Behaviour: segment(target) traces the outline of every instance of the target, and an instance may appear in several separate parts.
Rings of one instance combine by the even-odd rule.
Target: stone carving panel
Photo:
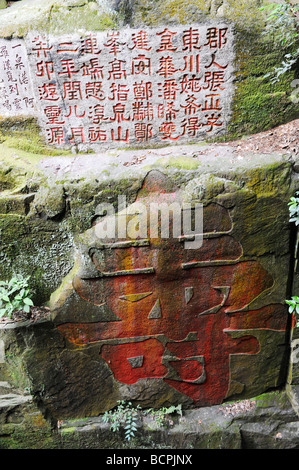
[[[30,74],[27,54],[23,40],[19,39],[5,40],[0,38],[0,68],[1,72],[0,77],[0,115],[4,116],[23,115],[34,115],[35,107],[35,101],[32,89],[32,83]]]
[[[144,379],[161,379],[171,387],[188,397],[198,406],[218,404],[230,395],[246,393],[246,380],[250,381],[250,369],[254,377],[254,368],[260,371],[259,379],[265,382],[262,387],[274,386],[278,380],[283,351],[280,347],[284,344],[287,319],[286,307],[280,304],[266,305],[254,309],[250,304],[273,287],[273,277],[258,261],[244,257],[242,247],[232,234],[233,224],[228,210],[217,204],[210,204],[204,208],[204,231],[202,247],[194,249],[184,249],[184,235],[179,239],[155,239],[148,237],[136,240],[99,240],[96,235],[97,225],[83,236],[80,254],[81,266],[73,278],[70,299],[66,302],[65,293],[53,309],[58,330],[69,342],[77,347],[98,345],[101,356],[110,368],[116,381],[131,386]],[[172,202],[180,199],[180,191],[168,191],[164,180],[159,181],[149,175],[136,201],[148,204],[154,201]],[[269,371],[269,354],[276,365]],[[264,378],[261,371],[266,363],[268,368]],[[258,382],[256,390],[260,393],[263,389]],[[244,370],[249,370],[248,377],[244,380]],[[72,319],[69,311],[75,312]]]
[[[77,36],[51,37],[31,34],[27,41],[36,98],[38,104],[40,121],[48,143],[58,146],[73,145],[80,149],[91,148],[120,147],[130,145],[167,144],[194,141],[225,132],[230,116],[230,108],[233,92],[233,34],[230,26],[223,24],[162,27],[157,29],[129,29],[91,33],[83,37]]]

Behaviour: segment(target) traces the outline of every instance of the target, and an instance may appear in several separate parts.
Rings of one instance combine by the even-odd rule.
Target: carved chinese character
[[[48,141],[51,145],[52,144],[60,145],[65,142],[65,140],[64,129],[61,127],[55,127],[47,129],[48,135]]]
[[[124,43],[121,43],[119,37],[120,33],[118,32],[112,31],[114,32],[108,32],[107,35],[108,40],[107,41],[104,45],[105,47],[109,48],[109,53],[113,54],[115,57],[119,51],[120,52]]]
[[[48,57],[48,53],[52,50],[53,46],[51,46],[49,47],[47,38],[42,36],[38,36],[32,39],[34,40],[32,41],[34,46],[32,49],[33,52],[36,52],[37,59],[38,58],[43,54],[42,57],[46,58]]]
[[[66,60],[61,60],[61,67],[62,71],[57,74],[60,75],[67,75],[68,78],[71,79],[73,75],[79,73],[77,72],[79,71],[75,70],[76,66],[74,60],[72,59],[64,59]]]
[[[207,118],[207,122],[202,126],[209,126],[209,130],[208,128],[206,132],[210,132],[212,131],[214,127],[221,127],[223,124],[223,122],[219,122],[217,121],[221,118],[221,114],[216,115],[213,113],[209,114],[211,115],[207,114],[204,116]]]
[[[94,128],[95,127],[90,127],[88,130],[88,137],[91,143],[92,142],[102,142],[107,140],[107,137],[106,130],[103,130],[98,127]]]
[[[134,44],[133,49],[137,49],[149,51],[153,48],[149,47],[148,38],[148,33],[142,30],[137,33],[133,33],[132,36],[132,40]]]
[[[151,59],[142,54],[139,54],[139,56],[132,59],[132,74],[135,75],[143,74],[144,75],[151,75]]]
[[[161,57],[160,60],[160,67],[157,73],[162,76],[166,78],[175,74],[176,70],[174,66],[172,57],[168,56],[169,57]]]
[[[203,88],[205,89],[209,89],[211,91],[224,90],[224,89],[223,85],[225,81],[224,72],[222,71],[214,71],[212,72],[206,72],[205,75]]]
[[[37,68],[36,76],[41,77],[42,77],[46,76],[48,80],[51,80],[51,78],[54,73],[54,69],[53,62],[51,61],[47,62],[41,61],[36,64],[36,70]]]
[[[64,92],[64,99],[74,100],[78,99],[82,99],[81,84],[79,81],[74,81],[76,82],[66,82],[63,84]]]
[[[91,33],[88,37],[84,38],[81,39],[81,45],[80,52],[82,55],[87,54],[96,54],[96,55],[100,54],[101,50],[99,50],[98,42],[97,39],[96,35],[92,34]]]
[[[105,95],[103,90],[102,89],[102,82],[88,82],[87,84],[86,82],[85,90],[86,98],[88,98],[92,97],[98,100],[102,101],[105,99]]]
[[[62,111],[60,107],[56,105],[50,105],[52,106],[47,106],[44,108],[44,112],[47,118],[47,124],[53,125],[54,124],[62,124],[66,121],[62,120],[61,122],[61,119]]]
[[[130,119],[130,115],[129,117],[125,117],[125,105],[121,103],[117,103],[113,108],[114,115],[111,119],[110,117],[110,121],[116,121],[120,123],[120,122],[125,121],[129,121]]]
[[[138,83],[136,81],[133,85],[133,88],[135,100],[149,100],[149,98],[151,98],[153,94],[152,89],[152,82],[147,82],[145,83],[142,81]]]
[[[38,86],[39,95],[40,93],[40,98],[41,100],[52,101],[58,101],[60,98],[59,93],[58,95],[56,84],[48,83],[46,83],[39,87]]]
[[[161,139],[164,140],[168,140],[175,141],[175,140],[179,139],[180,136],[173,136],[173,135],[176,131],[176,125],[172,122],[163,122],[159,128],[159,131],[161,135]]]
[[[93,106],[95,107],[90,107],[88,117],[90,121],[94,124],[100,124],[102,121],[108,119],[104,117],[105,115],[105,110],[104,106],[97,104],[99,105]]]
[[[171,80],[165,80],[164,84],[159,83],[159,91],[163,94],[158,96],[164,96],[162,97],[166,100],[174,100],[177,98],[177,94],[178,88],[176,81],[173,79],[169,79]]]
[[[117,130],[117,135],[114,130],[115,129],[111,129],[111,137],[113,141],[119,141],[128,142],[129,140],[129,129],[126,129],[123,133],[123,131],[120,125]]]
[[[186,131],[187,133],[190,137],[194,137],[196,136],[198,131],[202,125],[199,121],[199,117],[197,116],[193,116],[195,117],[190,117],[182,122],[182,126],[184,130],[184,134]]]
[[[186,105],[181,105],[181,108],[183,108],[186,116],[187,115],[196,114],[200,108],[201,106],[196,103],[196,97],[192,94],[193,95],[188,95],[188,97],[186,99]]]
[[[141,123],[135,123],[135,130],[134,128],[135,137],[138,142],[142,142],[147,141],[152,137],[152,126],[151,124]]]
[[[193,93],[197,93],[201,90],[202,86],[201,85],[200,78],[199,78],[194,75],[190,77],[188,75],[184,75],[181,81],[181,93],[187,93],[191,92]]]
[[[117,80],[124,78],[126,78],[126,71],[124,67],[125,61],[123,60],[115,59],[111,62],[108,63],[111,64],[111,69],[108,71],[109,75],[108,79],[114,78],[112,79]]]
[[[195,28],[191,27],[189,29],[184,31],[182,41],[183,39],[183,51],[187,51],[192,52],[194,48],[195,49],[200,50],[202,46],[199,46],[199,34],[198,29],[193,29]]]
[[[138,102],[133,102],[132,106],[133,114],[132,120],[152,120],[154,116],[152,103],[151,104],[147,102],[137,101]]]
[[[128,98],[129,88],[125,85],[121,84],[117,84],[113,83],[110,88],[112,94],[109,98],[109,100],[115,101],[114,100],[125,102],[126,102]]]
[[[89,63],[84,63],[82,67],[83,75],[84,76],[90,76],[92,80],[103,79],[103,64],[101,67],[99,60],[99,58],[94,58],[90,59]]]
[[[85,143],[84,131],[83,127],[79,127],[75,128],[71,128],[71,134],[70,143],[75,144]]]
[[[165,28],[163,32],[157,33],[158,36],[161,36],[160,43],[160,47],[156,50],[157,52],[166,51],[175,51],[178,49],[177,48],[173,46],[172,42],[173,38],[177,33],[176,32],[172,32]]]
[[[226,36],[228,29],[227,27],[223,28],[222,28],[210,27],[212,28],[208,28],[206,36],[207,42],[203,45],[209,45],[210,48],[217,48],[221,49],[227,42],[227,40]]]

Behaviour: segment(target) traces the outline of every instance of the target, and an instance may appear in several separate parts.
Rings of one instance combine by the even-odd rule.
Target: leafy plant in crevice
[[[178,406],[173,405],[169,407],[164,407],[155,411],[153,408],[151,408],[145,411],[145,414],[151,416],[158,425],[158,426],[162,427],[166,425],[167,417],[172,414],[177,413],[181,416],[182,416],[182,406],[181,404],[177,405]]]
[[[290,217],[289,220],[290,222],[294,222],[297,227],[299,224],[299,191],[295,191],[295,196],[290,198],[290,202],[288,203],[289,209],[289,213]],[[299,297],[297,296],[292,296],[290,300],[285,301],[288,306],[289,306],[288,310],[290,314],[295,314],[299,315]],[[299,320],[297,320],[297,323],[296,325],[298,328],[299,324]]]
[[[267,73],[263,78],[272,77],[271,82],[274,83],[279,81],[279,77],[289,71],[297,62],[299,58],[299,45],[294,49],[294,45],[298,44],[299,36],[298,32],[297,15],[299,11],[299,5],[292,5],[289,3],[283,3],[277,4],[273,3],[269,5],[261,7],[260,11],[268,13],[266,17],[266,29],[264,34],[272,34],[284,49],[288,49],[291,51],[284,55],[281,65],[277,67],[271,72]]]
[[[126,403],[125,401],[117,401],[118,405],[116,409],[111,410],[104,413],[103,417],[103,421],[110,424],[110,429],[114,432],[118,431],[122,427],[125,431],[125,439],[129,441],[134,437],[137,430],[138,410],[140,410],[139,404],[136,409],[133,407],[131,402]]]
[[[126,403],[125,401],[117,401],[118,405],[115,409],[105,412],[103,416],[103,421],[110,424],[110,429],[114,432],[119,431],[121,427],[125,432],[125,439],[129,441],[134,437],[137,430],[137,424],[139,417],[141,420],[143,416],[149,416],[156,422],[158,426],[162,427],[167,424],[167,417],[177,412],[182,417],[182,405],[166,407],[156,410],[152,408],[143,411],[139,405],[135,408],[133,407],[131,402]]]
[[[299,224],[299,192],[298,190],[295,194],[295,196],[290,198],[290,202],[288,203],[289,209],[290,218],[289,219],[290,222],[294,222],[297,227]]]
[[[30,313],[30,308],[34,305],[31,298],[32,294],[28,283],[30,277],[23,278],[21,275],[16,275],[8,281],[0,281],[0,318],[5,317],[12,318],[14,313],[19,311],[23,311],[28,314]]]

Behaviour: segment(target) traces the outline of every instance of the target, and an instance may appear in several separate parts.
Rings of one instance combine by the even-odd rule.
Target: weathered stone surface
[[[292,81],[295,77],[293,69],[281,77],[279,82],[273,84],[265,75],[273,72],[289,49],[283,50],[279,36],[267,33],[265,19],[270,7],[260,10],[260,2],[253,0],[249,5],[245,2],[203,2],[199,0],[161,2],[121,2],[117,5],[101,2],[45,0],[41,2],[25,0],[0,12],[1,23],[0,34],[4,47],[10,50],[13,43],[22,39],[11,39],[12,35],[25,38],[31,58],[31,73],[35,89],[34,109],[32,92],[27,90],[14,97],[16,90],[2,102],[2,116],[8,112],[38,115],[41,128],[47,141],[54,146],[65,145],[79,150],[108,146],[155,145],[159,142],[173,144],[187,139],[193,141],[219,136],[223,138],[255,132],[285,122],[298,116],[297,104],[289,98]],[[134,80],[147,87],[145,96],[141,102],[140,88],[134,97]],[[155,30],[161,34],[163,52],[157,52]],[[110,44],[114,52],[113,62],[104,44]],[[8,87],[15,87],[15,83],[2,84],[6,97]],[[64,41],[70,44],[63,54],[60,45]],[[27,68],[26,54],[21,54],[23,62]],[[168,75],[162,76],[167,61]],[[130,37],[139,38],[137,47]],[[283,21],[279,34],[284,35]],[[125,72],[123,61],[128,61]],[[114,82],[109,83],[109,73]],[[125,28],[129,23],[134,29]],[[4,74],[11,71],[4,68]],[[17,13],[22,7],[22,15]],[[191,39],[186,40],[188,32]],[[62,34],[68,34],[63,40]]]
[[[288,249],[284,244],[284,216],[281,220],[279,245],[271,247],[272,255],[262,248],[258,252],[259,240],[255,244],[253,234],[263,238],[263,226],[266,233],[277,211],[271,204],[275,178],[289,178],[288,165],[280,164],[263,180],[263,190],[255,183],[257,176],[256,170],[241,171],[246,187],[241,190],[231,182],[219,179],[219,188],[210,194],[207,179],[201,178],[202,191],[198,200],[204,201],[204,240],[202,248],[184,251],[182,243],[175,240],[152,240],[148,233],[141,240],[105,241],[100,238],[97,224],[79,237],[77,261],[75,267],[60,289],[52,298],[51,306],[54,320],[60,332],[76,347],[98,346],[101,356],[112,371],[120,391],[129,399],[134,399],[143,389],[142,396],[146,401],[145,389],[150,395],[151,383],[161,380],[190,399],[197,405],[219,403],[229,396],[251,396],[282,384],[286,375],[288,314],[284,305],[284,286],[274,280],[280,278],[283,264],[287,283],[288,271]],[[195,200],[191,182],[185,185],[188,191],[179,190],[175,182],[160,171],[151,171],[145,179],[136,201],[149,207],[151,202]],[[264,223],[252,213],[248,232],[237,228],[247,221],[247,207],[258,202],[266,207]],[[210,341],[221,348],[214,356],[204,357]],[[272,257],[281,256],[280,270],[276,270]],[[283,208],[283,196],[277,193],[277,199]],[[227,200],[226,195],[230,195],[229,209],[225,207]],[[139,367],[135,367],[134,358],[139,358]],[[75,311],[72,321],[70,311]],[[277,243],[278,237],[270,238]],[[244,218],[239,207],[243,207]],[[198,336],[197,331],[206,332]]]
[[[23,40],[18,39],[6,40],[0,39],[0,65],[1,71],[0,92],[1,96],[0,105],[0,110],[1,116],[35,115],[35,99],[33,94],[31,78],[28,65],[28,58]]]
[[[15,400],[15,413],[10,414],[10,420],[0,425],[0,449],[106,449],[110,452],[101,454],[102,460],[98,463],[107,463],[107,458],[118,457],[117,449],[130,449],[130,455],[147,459],[148,455],[142,449],[152,449],[156,455],[170,453],[175,456],[178,449],[186,449],[193,465],[201,459],[197,449],[296,449],[298,445],[298,419],[287,398],[285,392],[273,392],[248,400],[238,401],[223,405],[184,411],[182,417],[176,414],[166,415],[164,425],[159,424],[150,413],[139,412],[136,432],[131,441],[126,441],[123,426],[116,432],[111,431],[109,424],[104,422],[102,417],[87,417],[83,419],[65,420],[59,422],[58,428],[51,431],[51,427],[27,396],[27,404],[19,396],[19,401]]]

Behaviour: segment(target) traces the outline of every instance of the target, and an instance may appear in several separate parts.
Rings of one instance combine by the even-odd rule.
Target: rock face
[[[207,154],[194,157],[195,147],[176,149],[183,158],[171,153],[172,164],[176,161],[179,168],[167,167],[168,156],[161,162],[162,150],[150,151],[135,169],[135,185],[127,193],[127,206],[123,207],[126,166],[119,174],[119,167],[113,166],[115,173],[109,184],[112,189],[99,197],[98,189],[94,192],[92,222],[93,226],[77,235],[74,241],[75,253],[73,268],[50,299],[51,318],[40,324],[31,323],[3,331],[5,345],[15,343],[30,378],[33,393],[55,419],[94,416],[114,407],[118,400],[131,400],[146,408],[182,403],[186,408],[223,403],[225,399],[248,398],[284,384],[287,376],[289,316],[284,301],[289,281],[289,233],[287,203],[292,182],[291,161],[276,154],[239,158],[231,150],[222,156],[220,169],[217,159]],[[173,217],[164,224],[164,237],[153,237],[153,230],[163,227],[149,220],[151,207],[174,208],[176,203],[187,212],[191,202],[194,208],[203,206],[203,236],[193,239],[191,230],[173,234]],[[76,199],[71,194],[72,180],[88,157],[75,157],[63,185],[69,196],[68,205],[76,207]],[[114,208],[116,230],[125,227],[130,236],[104,238],[110,228],[102,211]],[[61,169],[70,157],[57,159],[55,168],[49,168],[46,159],[42,170],[57,189],[60,177],[56,168],[59,160]],[[42,190],[30,206],[31,216],[41,209]],[[103,167],[94,165],[92,172],[98,183]],[[194,219],[193,235],[201,235],[201,225]],[[180,169],[197,161],[197,170]],[[85,182],[87,174],[85,165],[81,174]],[[44,214],[54,215],[45,205]],[[165,228],[169,229],[170,238],[165,237]],[[64,227],[70,216],[65,213]],[[129,157],[125,151],[120,159]],[[184,211],[178,214],[183,221]]]
[[[24,1],[0,12],[0,60],[4,73],[0,103],[1,110],[0,221],[1,238],[0,275],[4,280],[15,272],[30,276],[36,304],[48,301],[51,313],[44,321],[1,324],[0,335],[2,354],[17,388],[28,387],[41,410],[53,420],[94,417],[116,406],[118,400],[129,400],[146,408],[182,404],[185,409],[219,405],[227,400],[250,398],[287,383],[290,329],[294,326],[285,304],[293,281],[293,233],[288,221],[288,201],[298,187],[295,153],[243,152],[232,146],[203,142],[211,126],[218,139],[218,114],[223,111],[224,123],[221,139],[265,129],[295,117],[299,111],[287,94],[296,73],[291,69],[277,85],[264,81],[264,75],[280,62],[285,52],[277,39],[265,33],[265,22],[258,9],[260,2],[224,2],[178,1],[128,2],[56,1]],[[159,147],[150,149],[150,139],[157,131],[164,139],[151,142]],[[74,154],[87,149],[94,138],[96,153]],[[297,386],[295,365],[288,382]],[[177,125],[187,138],[179,145]],[[12,355],[17,358],[18,374],[14,374],[15,363],[6,359]],[[131,61],[129,69],[120,68],[125,58]],[[124,113],[130,91],[131,112]],[[96,62],[105,47],[105,62]],[[39,134],[41,130],[49,137],[46,143]],[[116,137],[112,144],[102,136]],[[125,139],[128,130],[136,139]],[[109,69],[114,81],[108,83]],[[161,82],[162,61],[165,74]],[[129,147],[137,141],[139,149]],[[25,15],[17,15],[22,6]],[[154,47],[156,54],[146,55]]]

